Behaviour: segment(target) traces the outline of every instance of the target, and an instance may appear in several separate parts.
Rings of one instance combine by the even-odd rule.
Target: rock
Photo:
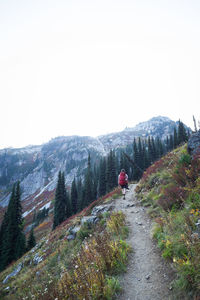
[[[191,236],[192,239],[195,240],[199,239],[200,237],[200,233],[198,232],[193,232]]]
[[[141,226],[143,224],[140,222],[136,222],[136,224]]]
[[[81,229],[81,226],[76,226],[74,227],[69,229],[70,234],[76,236],[77,232]]]
[[[147,279],[145,280],[148,280],[150,279],[150,274],[149,274],[148,275],[147,274],[145,278]]]
[[[91,214],[92,216],[96,216],[105,212],[107,212],[112,208],[112,204],[108,204],[110,205],[103,205],[97,206],[93,208]]]
[[[9,293],[10,289],[10,287],[8,286],[3,290],[7,293]]]
[[[23,266],[23,264],[21,263],[19,264],[18,264],[14,271],[8,275],[6,277],[3,281],[3,284],[7,283],[9,278],[16,276],[21,270]]]
[[[197,154],[200,154],[200,130],[196,132],[191,135],[188,141],[188,144],[187,148],[189,153],[193,156]]]
[[[33,259],[34,266],[35,265],[36,265],[43,261],[43,257],[41,256],[39,256],[38,252]]]
[[[41,271],[37,271],[36,273],[36,277],[39,278],[40,277]]]
[[[85,223],[92,224],[96,224],[99,220],[100,219],[96,216],[86,216],[82,218],[81,221],[81,225],[83,225]]]
[[[75,235],[70,234],[70,235],[67,236],[67,240],[70,241],[75,239]]]

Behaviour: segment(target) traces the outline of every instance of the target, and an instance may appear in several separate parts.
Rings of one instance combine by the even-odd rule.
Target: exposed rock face
[[[121,132],[113,133],[105,135],[100,136],[99,139],[106,149],[107,149],[124,146],[130,143],[132,143],[134,138],[137,137],[141,137],[146,138],[149,136],[151,136],[155,138],[158,137],[161,139],[165,139],[168,135],[173,134],[174,128],[178,129],[178,122],[175,122],[166,117],[160,116],[152,118],[150,120],[137,124],[135,127],[127,128]],[[185,125],[186,130],[192,131],[186,126]]]
[[[88,153],[90,152],[91,157],[95,162],[100,156],[105,155],[104,147],[98,139],[90,137],[84,137],[72,136],[70,137],[60,137],[53,139],[48,143],[47,143],[42,146],[31,146],[20,149],[8,149],[0,150],[0,205],[4,207],[8,205],[9,197],[9,192],[14,182],[20,179],[22,192],[22,201],[32,195],[38,196],[45,191],[52,191],[56,186],[58,173],[61,169],[65,174],[66,184],[70,186],[74,176],[83,176],[84,171],[87,166]]]
[[[3,281],[4,285],[5,284],[8,282],[9,278],[16,276],[21,270],[23,266],[23,264],[21,263],[18,265],[17,266],[14,270],[13,272],[6,276],[6,277]]]
[[[190,138],[189,137],[188,146],[188,151],[193,157],[196,154],[200,154],[200,130],[192,134]]]

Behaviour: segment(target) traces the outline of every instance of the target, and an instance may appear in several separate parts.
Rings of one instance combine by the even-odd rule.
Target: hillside
[[[175,299],[187,299],[196,300],[200,295],[199,277],[200,271],[200,233],[199,229],[200,219],[200,187],[199,183],[200,165],[200,159],[196,152],[194,156],[188,153],[186,143],[159,159],[144,172],[143,176],[136,189],[137,197],[137,202],[133,203],[132,188],[126,203],[121,199],[119,189],[92,203],[82,211],[68,219],[59,226],[53,232],[49,230],[51,226],[45,221],[40,226],[47,226],[47,233],[32,250],[26,253],[23,257],[1,273],[1,282],[0,289],[2,299],[40,299],[44,300],[51,299],[63,299],[69,295],[67,299],[112,299],[120,289],[118,280],[112,274],[124,270],[129,257],[128,270],[130,285],[134,282],[137,287],[128,286],[129,294],[135,292],[136,296],[141,288],[143,295],[149,295],[148,288],[150,281],[153,290],[150,295],[154,295],[154,290],[160,293],[153,299],[158,299],[164,290],[167,298],[172,288]],[[158,253],[154,256],[156,250],[152,248],[145,252],[151,229],[146,213],[151,217],[154,224],[152,231],[153,237],[157,240],[162,256],[166,260],[166,264],[161,263]],[[128,235],[126,225],[137,228],[130,229],[132,242],[138,245],[138,251],[134,251],[133,256],[137,255],[138,266],[132,256],[128,256],[130,248],[123,239]],[[162,265],[162,276],[169,276],[162,283],[161,278],[157,273],[146,273],[153,260],[154,266],[159,260]],[[172,283],[171,271],[167,271],[168,263],[172,264],[173,268],[176,272],[176,278]],[[125,223],[125,213],[112,213],[112,208],[118,211],[120,207],[124,212],[128,210],[128,219]],[[137,268],[142,275],[142,280],[133,271]],[[121,287],[125,287],[129,284],[125,282]],[[140,248],[142,241],[146,246]],[[144,229],[144,235],[139,231]],[[113,252],[109,250],[110,244]],[[112,262],[113,257],[118,258]],[[142,281],[137,285],[137,280]],[[103,260],[108,256],[109,260]],[[112,234],[107,236],[108,231]],[[89,292],[86,286],[90,287]],[[109,253],[113,253],[110,258]],[[149,256],[151,252],[153,256]]]
[[[43,300],[68,299],[111,299],[119,290],[119,283],[116,277],[113,275],[124,270],[127,259],[127,255],[130,250],[124,239],[127,235],[127,229],[125,225],[125,217],[121,212],[113,213],[113,199],[118,198],[120,191],[117,189],[111,193],[93,203],[81,212],[68,219],[55,229],[40,240],[34,248],[0,274],[0,299],[18,300],[27,299],[39,299]]]
[[[187,145],[183,145],[165,156],[147,169],[142,178],[136,190],[138,199],[143,206],[146,207],[149,215],[154,221],[153,235],[156,240],[164,258],[171,262],[177,273],[177,278],[173,283],[173,287],[177,292],[177,299],[199,299],[200,295],[199,275],[200,273],[200,185],[200,160],[199,155],[191,156],[187,151]]]

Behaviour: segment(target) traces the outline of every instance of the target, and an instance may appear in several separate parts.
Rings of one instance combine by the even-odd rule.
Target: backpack
[[[127,184],[126,175],[124,172],[121,172],[119,176],[119,183],[120,185],[124,185]]]

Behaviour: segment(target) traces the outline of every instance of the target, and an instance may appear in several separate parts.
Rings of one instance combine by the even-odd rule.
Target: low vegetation
[[[200,295],[200,176],[200,156],[192,157],[187,152],[186,144],[169,153],[146,170],[137,188],[137,196],[141,203],[148,208],[149,215],[154,219],[155,223],[153,231],[153,236],[157,241],[162,253],[163,257],[172,261],[177,271],[177,279],[172,283],[179,296],[185,296],[189,299],[199,299]]]
[[[130,249],[124,240],[127,235],[127,228],[125,225],[125,217],[122,212],[112,213],[108,212],[101,215],[99,222],[95,225],[84,223],[73,241],[67,241],[70,228],[80,223],[81,217],[89,213],[94,205],[100,204],[100,202],[93,203],[81,213],[74,216],[64,222],[44,238],[30,251],[14,264],[0,274],[0,299],[18,300],[33,299],[49,300],[78,299],[114,299],[116,295],[120,290],[120,286],[116,276],[120,272],[125,271],[126,265],[127,255]],[[6,284],[2,281],[22,262],[23,268],[15,277],[11,277]],[[116,190],[101,201],[108,201],[120,192]],[[41,259],[40,263],[35,263],[35,259]]]

